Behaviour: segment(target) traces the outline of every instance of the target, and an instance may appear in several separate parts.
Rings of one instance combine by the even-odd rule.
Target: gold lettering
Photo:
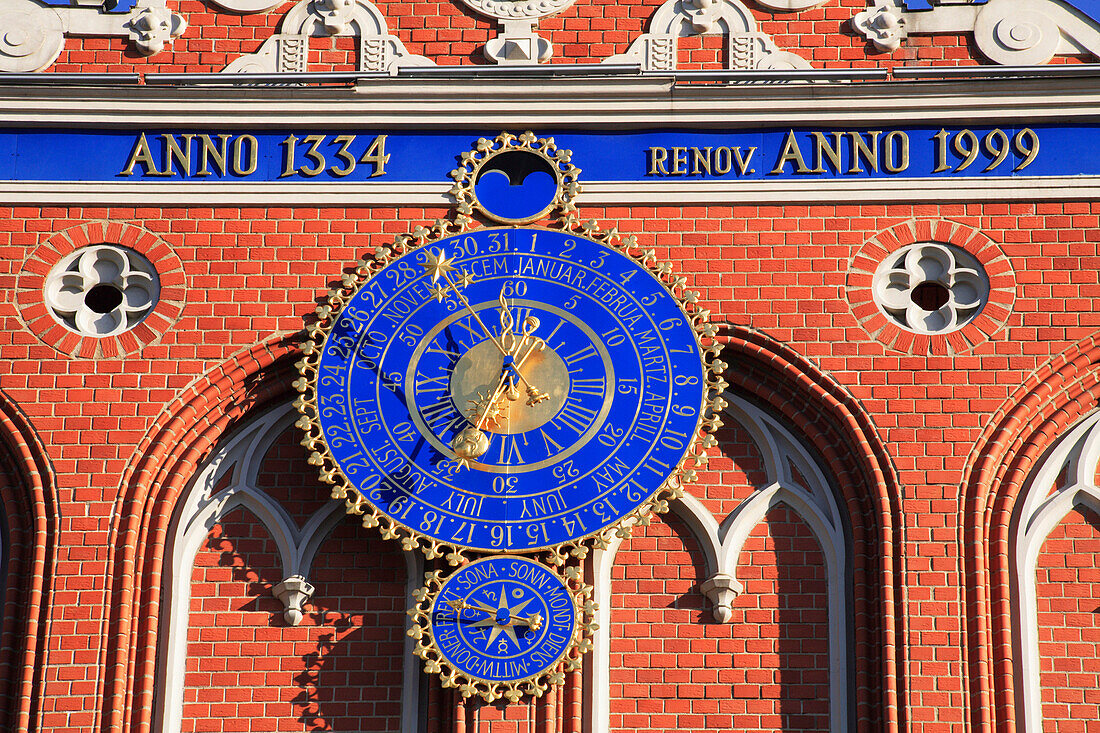
[[[662,147],[652,147],[648,148],[649,158],[649,169],[647,175],[657,175],[668,176],[668,171],[665,166],[668,155],[667,149]]]
[[[872,172],[878,172],[878,163],[879,137],[882,131],[870,131],[866,133],[871,139],[869,147],[861,133],[854,131],[846,133],[850,136],[852,147],[850,153],[851,164],[846,173],[852,174],[865,172],[860,166],[860,157],[864,160]]]
[[[732,153],[729,147],[719,147],[714,151],[713,158],[714,171],[718,175],[728,174],[732,167]]]
[[[190,163],[191,143],[196,134],[182,134],[183,142],[182,146],[178,143],[175,136],[170,134],[162,134],[165,145],[165,161],[162,176],[175,176],[175,165],[178,164],[182,175],[186,176],[190,175],[191,167]]]
[[[895,130],[887,134],[884,139],[885,155],[883,162],[884,169],[890,173],[898,173],[907,169],[910,161],[909,152],[909,139],[905,131]]]
[[[686,174],[687,156],[687,148],[683,147],[671,147],[672,163],[672,167],[669,172],[669,175],[676,176]]]
[[[248,133],[240,136],[233,141],[232,148],[232,174],[240,176],[249,175],[256,170],[258,163],[258,142],[256,138]],[[248,158],[247,167],[242,165],[243,151],[246,141],[248,144]]]
[[[807,166],[800,150],[793,130],[789,130],[779,157],[777,162],[771,173],[776,174],[784,172],[785,165],[790,162],[794,162],[795,166],[794,173],[799,174],[812,172],[811,169]]]
[[[755,169],[748,169],[748,166],[757,148],[755,146],[747,148],[747,154],[742,158],[741,148],[737,147],[733,149],[737,164],[738,170],[740,175],[745,175],[748,173],[755,173]]]
[[[140,162],[144,167],[146,175],[160,175],[160,171],[156,167],[152,152],[146,138],[145,133],[141,133],[139,137],[136,141],[130,153],[126,166],[118,175],[131,176],[134,174],[134,166]]]
[[[692,175],[701,175],[705,169],[706,175],[711,175],[711,147],[702,148],[692,147]]]
[[[835,140],[831,146],[827,141],[823,132],[812,132],[814,139],[814,167],[811,173],[825,173],[824,159],[827,158],[835,171],[839,173],[842,169],[841,160],[841,141],[843,133],[835,132],[830,133]]]
[[[213,162],[220,176],[226,176],[226,164],[228,148],[228,141],[231,136],[230,134],[219,134],[217,145],[210,135],[204,134],[199,136],[201,145],[200,152],[200,168],[196,175],[201,176],[211,176],[210,163]]]

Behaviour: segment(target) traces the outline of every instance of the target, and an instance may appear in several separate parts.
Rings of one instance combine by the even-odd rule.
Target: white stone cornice
[[[559,79],[368,79],[355,88],[232,87],[174,88],[148,86],[117,88],[43,87],[0,87],[0,125],[53,126],[141,125],[241,126],[243,118],[250,127],[348,124],[399,128],[475,126],[484,127],[528,126],[537,128],[606,126],[621,129],[664,125],[714,127],[820,124],[944,124],[1018,120],[1031,123],[1100,116],[1100,79],[1005,79],[860,83],[676,84],[673,76],[648,76]]]

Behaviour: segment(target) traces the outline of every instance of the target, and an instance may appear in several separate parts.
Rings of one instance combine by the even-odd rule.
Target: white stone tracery
[[[51,270],[45,281],[44,300],[52,316],[68,329],[85,336],[102,337],[119,334],[134,327],[153,310],[159,296],[159,279],[155,268],[147,258],[128,248],[107,244],[81,248],[62,259]],[[97,293],[102,296],[97,304]]]
[[[745,589],[736,577],[738,560],[748,536],[773,507],[783,503],[802,518],[818,542],[826,564],[828,592],[830,730],[838,733],[848,730],[848,634],[849,592],[845,578],[850,560],[849,545],[841,514],[828,480],[813,456],[786,428],[762,410],[733,394],[724,395],[729,405],[723,417],[737,422],[750,434],[763,459],[767,482],[740,504],[720,525],[708,508],[689,493],[670,507],[691,530],[701,549],[706,578],[701,580],[700,589],[711,601],[716,622],[728,623],[733,600]],[[594,597],[598,604],[597,621],[599,627],[593,639],[592,663],[586,667],[585,701],[591,717],[586,732],[605,733],[609,730],[611,591],[612,570],[622,539],[617,539],[605,550],[596,550],[592,557]]]
[[[648,32],[635,39],[625,53],[609,57],[602,63],[640,63],[645,71],[669,71],[677,68],[677,38],[707,34],[720,34],[726,36],[729,69],[775,69],[810,68],[810,64],[798,54],[780,50],[768,34],[759,32],[754,18],[748,8],[738,0],[668,0],[652,15]]]
[[[167,542],[164,601],[169,613],[162,616],[161,645],[158,656],[158,730],[173,733],[182,729],[182,720],[192,576],[195,558],[211,528],[236,508],[246,508],[265,528],[278,549],[284,580],[272,588],[272,594],[284,603],[283,621],[294,626],[302,619],[302,607],[314,590],[307,580],[319,548],[345,517],[343,505],[328,500],[301,528],[283,507],[258,487],[258,477],[264,458],[274,441],[293,425],[299,414],[288,404],[257,417],[232,437],[202,466],[175,511]],[[402,730],[417,730],[419,685],[419,670],[412,652],[412,640],[406,637],[402,689]],[[405,552],[407,596],[423,581],[423,560],[419,553]]]
[[[962,328],[978,316],[988,300],[990,285],[988,276],[976,257],[957,246],[939,242],[920,242],[905,246],[886,257],[875,270],[873,281],[873,299],[882,311],[902,327],[920,334],[945,334]],[[930,305],[918,295],[921,288],[933,288],[932,296],[940,295]]]
[[[1096,473],[1100,465],[1100,412],[1094,412],[1079,423],[1060,440],[1029,479],[1024,495],[1019,499],[1013,520],[1014,533],[1014,616],[1016,635],[1016,651],[1019,661],[1016,689],[1021,691],[1023,730],[1043,730],[1040,673],[1039,625],[1036,581],[1038,560],[1047,537],[1075,508],[1084,507],[1100,515],[1100,491]]]
[[[388,31],[385,18],[380,10],[367,0],[302,0],[287,11],[280,24],[280,31],[265,40],[256,52],[239,57],[225,67],[223,73],[266,73],[307,71],[310,37],[354,36],[359,38],[360,45],[357,70],[395,73],[400,67],[433,66],[433,62],[422,56],[409,53],[402,42]]]

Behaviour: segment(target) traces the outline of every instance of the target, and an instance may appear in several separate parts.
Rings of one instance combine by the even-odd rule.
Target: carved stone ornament
[[[746,69],[810,68],[810,64],[797,54],[780,50],[768,34],[759,32],[753,14],[738,0],[667,0],[653,15],[649,24],[649,31],[636,39],[625,53],[609,57],[603,63],[640,63],[645,71],[670,71],[676,69],[677,57],[677,38],[705,34],[719,34],[727,36],[729,69]]]
[[[183,16],[168,9],[165,0],[141,0],[127,13],[104,12],[100,6],[45,7],[30,0],[0,0],[0,72],[32,72],[44,70],[55,62],[62,50],[65,36],[126,36],[139,53],[147,56],[157,53],[186,30],[187,24]]]
[[[162,6],[147,6],[145,7],[136,7],[129,23],[131,41],[142,55],[148,56],[158,53],[163,50],[166,44],[183,33],[187,26],[183,17]]]
[[[211,0],[218,6],[241,14],[258,13],[267,11],[283,4],[284,0]]]
[[[1087,11],[1076,7],[1074,2],[1060,2],[1056,0],[990,0],[985,4],[960,3],[934,0],[932,9],[908,10],[904,0],[872,0],[870,9],[855,15],[852,26],[881,52],[895,51],[910,34],[972,33],[977,48],[991,62],[1006,65],[1035,65],[1048,63],[1055,55],[1089,53],[1100,57],[1100,19],[1090,17]]]
[[[357,36],[361,40],[357,71],[387,71],[393,73],[400,67],[434,65],[428,58],[408,53],[402,42],[388,31],[384,17],[379,9],[367,0],[302,0],[287,11],[280,24],[280,31],[267,39],[256,52],[239,57],[224,68],[223,73],[260,73],[299,72],[307,70],[308,42],[309,37]]]
[[[27,0],[0,0],[0,72],[31,72],[43,70],[53,63],[60,53],[64,42],[63,22],[57,11],[52,8],[41,6]]]
[[[487,59],[501,65],[542,63],[548,61],[553,55],[552,45],[534,31],[538,19],[563,11],[572,5],[576,0],[460,0],[464,4],[480,14],[500,20],[499,35],[487,42],[483,50]]]
[[[297,626],[303,618],[303,604],[311,598],[315,589],[302,575],[292,575],[279,583],[272,588],[272,594],[283,603],[285,609],[283,615],[284,621],[291,626]]]
[[[732,617],[732,607],[734,600],[744,591],[744,586],[734,577],[725,573],[718,573],[700,585],[700,590],[711,602],[713,606],[712,613],[715,620],[719,623],[728,623]]]
[[[503,20],[518,19],[535,19],[551,15],[562,11],[574,4],[575,0],[460,0],[463,4],[486,16]]]

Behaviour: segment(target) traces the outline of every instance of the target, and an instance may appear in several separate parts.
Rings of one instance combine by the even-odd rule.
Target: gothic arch
[[[894,733],[899,730],[898,687],[904,683],[904,665],[897,642],[902,615],[895,604],[902,570],[896,556],[895,518],[900,516],[895,473],[868,416],[862,412],[854,398],[800,356],[758,332],[726,324],[722,359],[731,364],[725,375],[731,382],[727,419],[738,420],[761,448],[769,483],[719,525],[709,510],[690,495],[670,506],[694,535],[703,555],[703,565],[717,583],[707,582],[701,588],[715,603],[716,619],[722,611],[723,593],[737,593],[738,584],[729,564],[736,564],[743,539],[771,507],[781,503],[797,511],[820,542],[830,573],[830,634],[843,636],[850,618],[856,631],[845,661],[832,667],[837,687],[852,685],[855,707],[851,708],[847,690],[832,689],[833,708],[841,696],[849,721],[881,721],[881,728]],[[605,716],[608,668],[609,640],[610,604],[601,602],[598,622],[601,629],[594,644],[589,683],[588,713],[595,732]],[[593,582],[606,601],[618,540],[606,550],[594,553],[592,564]],[[791,470],[791,464],[812,486],[802,486]],[[842,577],[850,569],[850,583]]]
[[[837,505],[832,486],[812,455],[776,419],[738,395],[726,394],[729,405],[722,418],[735,421],[747,431],[760,450],[768,480],[719,524],[710,510],[691,494],[690,485],[683,497],[670,505],[670,510],[683,521],[702,554],[703,577],[698,578],[700,590],[712,601],[714,619],[720,623],[729,622],[733,600],[745,589],[736,577],[739,558],[750,533],[773,507],[783,504],[793,510],[806,524],[821,548],[827,571],[830,664],[829,669],[831,730],[842,731],[849,729],[849,682],[850,636],[848,632],[849,586],[846,576],[851,550],[845,524]],[[617,537],[606,550],[596,552],[593,559],[595,598],[598,604],[598,629],[594,641],[591,685],[589,691],[592,731],[606,731],[610,676],[611,583],[613,566],[623,540]]]
[[[109,543],[111,550],[107,593],[110,600],[103,727],[111,732],[148,729],[152,726],[158,641],[158,626],[141,622],[143,618],[156,617],[161,604],[163,563],[173,509],[197,470],[220,442],[247,415],[257,413],[291,398],[298,344],[292,336],[278,336],[253,347],[202,375],[163,410],[140,444],[123,477],[122,490],[114,508]]]
[[[1013,531],[1011,517],[1039,461],[1053,444],[1100,403],[1100,336],[1093,336],[1075,345],[1035,372],[994,414],[976,444],[963,482],[964,494],[960,510],[960,553],[965,563],[966,613],[964,617],[965,653],[970,689],[972,728],[987,731],[1018,724],[1012,623]]]
[[[328,500],[300,526],[285,508],[262,489],[258,478],[267,450],[295,423],[299,413],[287,402],[258,414],[225,439],[197,471],[184,494],[179,498],[168,534],[165,563],[170,569],[164,573],[162,628],[158,659],[156,729],[171,733],[182,728],[192,577],[196,556],[212,527],[240,507],[244,509],[262,525],[277,548],[283,581],[271,591],[284,604],[284,622],[295,626],[302,618],[302,603],[312,595],[311,568],[318,551],[346,515],[342,504]],[[412,653],[414,641],[406,636],[402,693],[402,730],[417,730],[419,670]],[[423,576],[423,557],[418,553],[401,553],[405,562],[406,593],[411,595]]]
[[[0,728],[15,730],[37,730],[43,670],[46,666],[49,613],[58,526],[56,477],[43,445],[26,417],[6,394],[0,391],[0,450],[6,455],[0,457],[12,470],[11,483],[0,482],[0,500],[6,525],[4,538],[8,572],[2,579],[4,611],[0,637],[0,700],[12,700],[13,705],[0,707]]]
[[[733,392],[741,395],[800,437],[820,459],[820,467],[835,486],[839,512],[847,519],[851,545],[850,553],[852,600],[850,611],[856,631],[853,643],[855,701],[849,719],[869,721],[892,733],[904,727],[901,691],[908,684],[903,642],[904,618],[900,589],[904,586],[904,560],[901,551],[901,493],[894,468],[873,422],[855,398],[813,364],[788,347],[755,330],[735,324],[722,324],[723,360],[730,363],[725,375]]]

